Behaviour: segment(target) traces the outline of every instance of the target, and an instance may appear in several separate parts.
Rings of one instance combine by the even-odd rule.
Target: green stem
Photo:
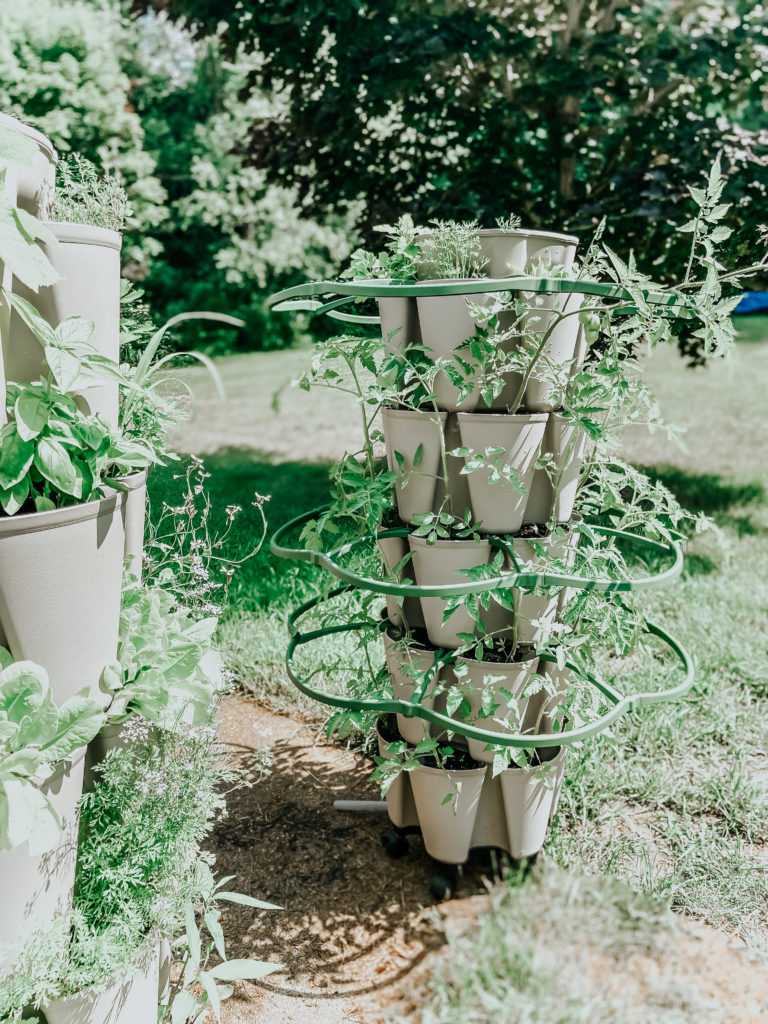
[[[695,221],[690,253],[685,277],[681,287],[685,287],[689,282],[699,233],[700,213],[697,213]]]
[[[553,331],[566,317],[577,315],[583,312],[603,311],[603,307],[581,307],[567,312],[553,311],[556,315],[556,319],[543,334],[542,340],[524,373],[518,391],[510,408],[512,413],[516,413],[522,402],[526,387]]]

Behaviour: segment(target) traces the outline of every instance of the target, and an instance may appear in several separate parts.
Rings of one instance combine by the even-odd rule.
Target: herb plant
[[[134,713],[162,729],[177,730],[186,725],[199,726],[210,725],[216,700],[223,686],[223,666],[212,642],[218,621],[214,616],[198,620],[186,609],[179,606],[172,594],[162,588],[144,585],[131,575],[123,591],[117,659],[105,669],[102,682],[113,697],[109,710],[109,721],[121,722]]]
[[[100,174],[97,167],[89,160],[76,153],[58,163],[56,187],[50,198],[50,219],[54,221],[85,224],[121,232],[132,213],[126,192],[115,177]]]
[[[50,775],[54,766],[90,741],[101,728],[104,718],[100,705],[87,696],[87,688],[58,708],[52,698],[47,672],[41,667],[29,661],[15,662],[7,650],[0,646],[0,850],[11,849],[27,842],[30,855],[40,854],[52,848],[59,838],[60,823],[42,785]]]
[[[276,908],[223,888],[231,879],[214,879],[211,858],[200,846],[225,808],[221,789],[238,781],[226,765],[212,728],[190,730],[182,739],[168,732],[150,742],[147,726],[137,717],[131,722],[132,744],[112,751],[96,770],[100,779],[82,801],[77,883],[72,915],[60,915],[49,928],[32,936],[14,962],[13,971],[0,990],[0,1020],[14,1022],[28,1018],[25,1009],[86,990],[98,992],[118,978],[133,975],[159,934],[172,936],[184,969],[169,1003],[161,1009],[163,1024],[187,1024],[191,996],[187,987],[210,980],[208,998],[216,1011],[227,990],[216,990],[216,981],[267,974],[275,966],[237,960],[214,969],[205,964],[211,950],[203,951],[200,927],[206,925],[222,958],[225,954],[217,905],[227,900],[267,909]]]
[[[482,258],[477,222],[459,222],[449,220],[433,222],[431,230],[420,239],[421,261],[419,272],[420,279],[458,279],[482,277],[485,263]]]

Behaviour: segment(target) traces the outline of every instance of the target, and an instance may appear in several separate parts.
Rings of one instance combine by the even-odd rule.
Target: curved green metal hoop
[[[482,278],[459,281],[448,280],[437,282],[413,284],[387,279],[374,279],[362,281],[324,281],[310,282],[279,291],[267,299],[266,306],[276,312],[295,312],[306,311],[316,314],[327,314],[335,319],[372,325],[379,324],[379,317],[339,312],[338,308],[357,298],[414,297],[425,296],[472,295],[492,292],[521,291],[536,293],[573,293],[617,300],[629,303],[624,312],[636,312],[633,294],[619,285],[593,281],[522,275],[503,278]],[[664,291],[657,287],[642,290],[644,300],[649,304],[672,307],[678,314],[696,312],[689,299],[674,292]],[[329,300],[327,296],[339,296]]]
[[[292,634],[286,655],[286,664],[289,677],[297,688],[307,696],[327,705],[340,709],[383,714],[393,713],[422,719],[466,738],[504,747],[537,749],[572,745],[604,731],[622,715],[645,705],[674,700],[685,695],[694,683],[694,667],[691,657],[682,644],[658,625],[645,619],[646,630],[665,643],[679,659],[685,673],[683,682],[659,691],[623,696],[588,672],[584,677],[604,694],[613,705],[606,713],[593,721],[570,731],[550,734],[529,734],[491,732],[456,720],[419,704],[396,699],[356,698],[328,694],[311,686],[298,675],[293,665],[293,657],[298,647],[326,636],[368,628],[381,628],[380,624],[368,620],[330,626],[302,633],[297,628],[297,621],[324,600],[355,589],[350,585],[336,588],[326,596],[321,595],[305,602],[290,615],[289,622]],[[541,660],[554,663],[555,658],[543,656]]]
[[[591,529],[602,534],[641,543],[662,554],[675,554],[672,565],[658,573],[635,580],[589,579],[583,577],[558,573],[504,572],[489,580],[475,581],[438,586],[419,586],[415,584],[394,583],[360,575],[338,564],[336,560],[368,542],[369,538],[364,538],[342,545],[328,553],[284,546],[283,539],[286,534],[321,514],[325,509],[320,508],[298,516],[277,530],[271,539],[270,550],[276,556],[294,559],[321,567],[345,583],[372,592],[388,595],[408,597],[438,597],[447,598],[504,588],[517,587],[524,590],[532,590],[538,585],[550,587],[563,587],[607,593],[628,592],[664,585],[680,575],[683,565],[683,549],[677,544],[671,545],[632,533],[601,526],[590,526]],[[403,527],[379,531],[377,538],[408,536],[408,529]],[[493,546],[509,551],[509,542],[501,537],[489,537]]]

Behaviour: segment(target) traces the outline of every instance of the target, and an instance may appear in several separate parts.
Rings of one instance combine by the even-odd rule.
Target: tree
[[[528,225],[588,232],[604,214],[609,216],[609,237],[634,248],[645,268],[661,277],[680,271],[688,243],[673,227],[686,218],[687,184],[697,184],[721,151],[733,206],[726,224],[734,229],[729,254],[741,260],[755,245],[758,225],[768,219],[768,126],[763,58],[768,42],[766,7],[749,0],[390,0],[229,0],[168,0],[171,11],[206,32],[226,22],[225,41],[230,48],[246,45],[262,56],[251,87],[280,91],[288,103],[285,112],[257,117],[250,127],[248,158],[274,181],[297,187],[304,210],[316,216],[363,199],[366,205],[360,226],[370,235],[374,225],[406,211],[422,222],[435,217],[476,217],[486,224],[513,211]]]

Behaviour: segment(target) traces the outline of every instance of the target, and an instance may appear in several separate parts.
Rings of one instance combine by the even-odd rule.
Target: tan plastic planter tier
[[[387,353],[402,357],[409,345],[421,343],[421,338],[416,299],[407,297],[379,297],[378,305],[382,337]]]
[[[536,470],[532,482],[524,519],[525,523],[544,524],[552,521],[563,525],[572,519],[580,472],[588,448],[588,434],[556,413],[551,413],[546,426],[541,451],[552,455],[555,465],[554,478],[544,469]]]
[[[523,524],[528,497],[534,476],[535,464],[539,456],[547,423],[547,414],[459,413],[458,420],[462,444],[476,454],[484,454],[488,448],[504,447],[505,454],[494,457],[499,464],[510,467],[514,471],[522,490],[503,479],[491,484],[491,468],[482,468],[467,474],[470,500],[474,523],[479,523],[478,530],[484,534],[512,534],[517,532]]]
[[[471,708],[471,715],[466,721],[490,732],[504,732],[508,729],[496,719],[503,719],[505,711],[504,700],[499,691],[503,689],[511,693],[518,701],[521,714],[522,732],[529,730],[531,716],[526,714],[529,700],[521,696],[527,684],[538,668],[538,658],[532,651],[524,655],[520,661],[511,663],[488,662],[462,657],[458,659],[457,665],[466,666],[466,675],[457,676],[457,685],[466,692]],[[477,761],[491,764],[494,754],[486,749],[487,744],[482,741],[467,739],[470,756]],[[482,693],[488,687],[493,692],[498,708],[491,718],[480,717]],[[485,680],[492,676],[499,681],[486,685]]]
[[[468,301],[478,306],[489,305],[493,300],[493,296],[485,293],[467,295],[424,295],[416,297],[422,344],[429,349],[433,360],[450,360],[459,348],[475,334],[476,325],[469,312]],[[434,387],[438,409],[450,411],[470,411],[477,406],[480,396],[479,388],[475,389],[464,398],[460,400],[460,391],[441,369],[436,376]],[[463,359],[472,362],[466,350],[462,354]],[[425,281],[421,284],[442,283],[438,281]]]
[[[159,952],[156,945],[152,945],[143,956],[137,968],[137,973],[115,981],[99,994],[85,992],[49,1003],[43,1007],[47,1024],[151,1024],[157,1018],[159,982]]]
[[[82,793],[86,749],[82,749],[74,755],[58,763],[51,774],[41,787],[51,802],[62,826],[58,844],[51,850],[41,855],[31,857],[26,843],[9,851],[0,851],[0,984],[15,955],[28,937],[36,930],[46,928],[58,913],[67,911],[71,903],[75,880],[79,816],[77,805]]]
[[[523,396],[523,408],[529,411],[549,412],[562,408],[565,388],[576,364],[576,354],[584,349],[579,344],[579,338],[583,333],[578,312],[585,296],[578,293],[537,295],[534,300],[536,304],[524,315],[521,327],[534,335],[530,344],[543,347],[534,365]],[[558,386],[548,379],[554,374],[558,376]]]
[[[535,259],[548,258],[553,266],[570,268],[574,261],[578,240],[575,236],[540,231],[521,229],[509,230],[496,228],[492,229],[481,229],[478,233],[482,255],[487,261],[484,271],[489,278],[498,279],[529,270],[531,262]]]
[[[58,157],[54,146],[43,133],[7,114],[0,112],[0,125],[15,130],[36,144],[37,150],[31,165],[9,165],[6,174],[6,192],[13,203],[33,216],[43,218],[47,216],[48,208],[55,184],[55,176]]]
[[[425,849],[430,856],[445,863],[463,863],[469,855],[474,824],[478,814],[481,795],[486,772],[484,768],[457,771],[421,767],[408,774]],[[450,802],[445,802],[447,796],[452,798]]]
[[[463,570],[489,563],[491,554],[490,542],[469,540],[438,540],[433,544],[427,544],[425,538],[410,534],[408,540],[413,557],[412,564],[416,583],[421,586],[443,586],[467,582],[467,577],[459,574],[458,570]],[[435,646],[454,649],[462,645],[458,633],[471,633],[475,631],[475,625],[469,612],[465,607],[458,607],[444,624],[443,615],[448,603],[446,599],[437,597],[420,597],[428,638]]]
[[[402,520],[411,523],[414,516],[433,509],[438,478],[442,473],[442,448],[447,412],[425,412],[384,408],[382,412],[382,425],[385,441],[388,467],[397,477],[395,491],[399,515]],[[420,458],[418,466],[413,463],[420,451]]]
[[[106,706],[109,697],[98,686],[104,666],[116,657],[120,613],[125,536],[126,492],[111,492],[102,499],[51,511],[0,518],[0,635],[16,660],[31,660],[43,666],[49,674],[54,701],[59,705],[87,686],[92,697]]]
[[[386,795],[389,817],[397,827],[420,826],[426,851],[438,860],[448,863],[464,863],[473,848],[492,847],[504,850],[516,859],[534,856],[543,847],[549,823],[556,812],[565,768],[566,748],[562,747],[541,754],[550,758],[544,770],[523,771],[518,768],[509,768],[493,779],[491,766],[459,772],[448,772],[426,767],[398,776]],[[456,781],[462,782],[458,811],[455,815],[450,803],[441,804],[446,795],[453,795]],[[380,740],[380,751],[384,757],[384,745]]]
[[[425,708],[435,709],[435,691],[439,684],[439,668],[434,667],[434,652],[427,648],[420,647],[413,643],[397,642],[385,630],[383,634],[386,662],[395,699],[412,701],[416,692],[417,681],[414,677],[414,672],[421,676],[428,672],[429,680],[425,692],[420,702]],[[430,734],[430,724],[418,717],[408,717],[398,714],[397,719],[398,730],[407,743],[416,744]]]
[[[35,293],[16,281],[13,290],[32,303],[48,323],[55,326],[68,317],[79,316],[95,324],[90,342],[100,354],[119,363],[120,263],[121,235],[114,231],[89,225],[52,222],[46,225],[58,239],[58,245],[41,244],[43,250],[61,277],[56,283]],[[36,381],[45,371],[41,346],[17,314],[12,312],[9,337],[2,343],[6,380],[21,382]],[[89,412],[100,414],[112,427],[118,423],[118,384],[109,382],[81,393]]]
[[[392,595],[386,595],[387,616],[394,626],[404,626],[411,629],[426,627],[419,597],[406,597],[399,599]],[[379,538],[378,544],[387,574],[394,577],[394,569],[410,551],[406,537]],[[410,561],[405,563],[395,582],[415,582]]]

